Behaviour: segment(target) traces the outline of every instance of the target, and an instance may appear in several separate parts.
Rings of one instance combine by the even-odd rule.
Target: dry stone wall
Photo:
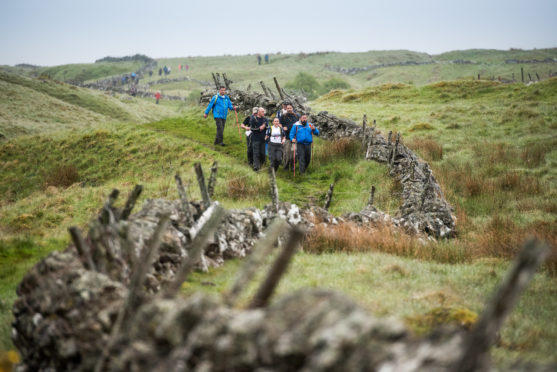
[[[298,113],[309,113],[309,120],[319,128],[321,137],[327,140],[333,140],[341,138],[348,138],[364,142],[366,146],[365,159],[387,164],[390,168],[390,175],[402,184],[402,203],[396,216],[380,217],[392,221],[394,225],[402,227],[408,232],[415,234],[424,233],[433,238],[449,238],[456,235],[456,219],[453,213],[453,209],[444,197],[442,190],[432,173],[430,166],[400,141],[400,137],[393,139],[390,134],[387,139],[380,134],[375,126],[364,128],[351,120],[338,117],[325,111],[311,114],[311,108],[305,105],[304,98],[289,96],[284,98],[292,102]],[[269,96],[269,93],[259,93],[250,91],[230,90],[229,95],[233,103],[243,110],[250,112],[252,107],[264,107],[269,116],[273,115],[280,107],[281,101]],[[201,94],[200,103],[206,105],[214,95],[216,91],[207,90]],[[353,218],[364,220],[352,213]]]
[[[283,252],[299,243],[295,236],[300,227],[311,228],[310,215],[315,223],[335,223],[335,219],[319,207],[302,210],[289,203],[258,209],[223,211],[216,202],[204,208],[203,203],[147,199],[139,213],[129,215],[128,201],[124,210],[113,207],[115,197],[111,196],[83,240],[77,230],[71,230],[74,243],[62,252],[53,252],[30,270],[17,288],[18,298],[14,305],[13,341],[23,357],[17,371],[351,371],[492,371],[488,350],[495,341],[500,324],[548,251],[537,242],[529,243],[481,318],[477,327],[470,332],[457,328],[440,330],[423,338],[415,338],[399,321],[371,316],[342,294],[324,289],[303,289],[288,295],[268,306],[254,301],[246,308],[236,307],[238,292],[230,291],[220,298],[198,293],[185,298],[178,292],[192,265],[202,270],[229,257],[240,257],[251,252],[235,282],[247,284],[256,256],[265,256],[273,250],[282,250],[255,296],[261,300],[261,288],[274,288],[280,279],[275,267],[285,267]],[[549,371],[556,366],[518,365],[508,370]]]

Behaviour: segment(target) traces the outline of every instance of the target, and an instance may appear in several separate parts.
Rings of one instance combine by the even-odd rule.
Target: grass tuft
[[[65,188],[70,186],[80,181],[79,173],[77,169],[74,165],[70,164],[64,164],[56,166],[53,170],[44,175],[44,183],[46,187],[50,186],[61,187]]]

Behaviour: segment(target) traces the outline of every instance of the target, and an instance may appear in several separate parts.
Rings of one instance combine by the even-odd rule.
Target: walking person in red
[[[157,91],[154,96],[156,100],[156,104],[159,104],[159,101],[161,97],[161,93],[158,91]]]

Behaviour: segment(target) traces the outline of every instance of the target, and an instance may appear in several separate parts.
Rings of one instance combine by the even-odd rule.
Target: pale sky
[[[56,65],[70,63],[88,63],[106,56],[121,56],[139,53],[155,58],[280,52],[289,53],[324,51],[356,52],[360,51],[405,49],[433,54],[449,51],[475,48],[507,50],[512,47],[525,49],[557,47],[557,0],[368,0],[270,1],[232,0],[182,1],[56,0],[2,0],[0,4],[0,65],[26,63],[41,65]]]

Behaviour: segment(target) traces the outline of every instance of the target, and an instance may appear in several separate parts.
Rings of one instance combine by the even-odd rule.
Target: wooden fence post
[[[334,183],[331,183],[326,198],[326,203],[325,201],[324,209],[328,211],[330,204],[332,200],[333,193],[334,187]]]
[[[284,101],[285,98],[283,93],[276,78],[277,77],[273,77],[276,87],[282,101]]]
[[[373,206],[374,202],[374,196],[376,189],[376,187],[372,185],[371,187],[370,194],[367,204],[368,208],[369,207]]]
[[[208,193],[210,198],[213,198],[215,185],[216,185],[216,179],[218,167],[218,163],[219,162],[215,161],[212,166],[208,185]]]
[[[176,173],[175,178],[177,185],[177,187],[181,202],[182,206],[182,210],[187,224],[190,225],[194,222],[192,214],[191,214],[189,202],[186,191],[181,178],[178,173]]]
[[[210,207],[211,201],[206,186],[203,172],[201,164],[199,162],[194,164],[194,166],[200,190],[203,201],[203,209],[206,209]]]
[[[364,146],[368,142],[366,141],[367,137],[366,127],[367,123],[367,116],[365,113],[363,117],[363,122],[362,126],[363,140],[362,142]]]

